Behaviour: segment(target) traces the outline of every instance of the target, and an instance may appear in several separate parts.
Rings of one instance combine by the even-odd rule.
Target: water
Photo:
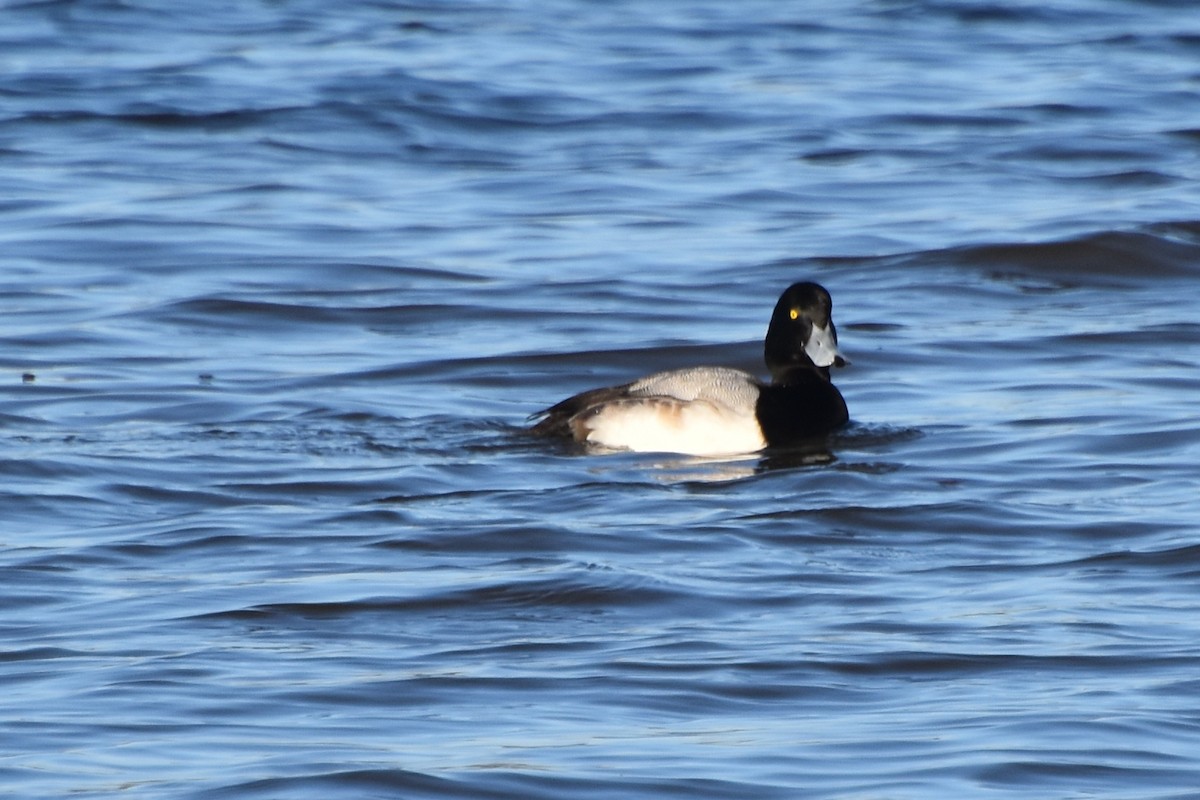
[[[142,3],[4,3],[0,31],[0,438],[0,721],[0,782],[6,797],[247,798],[809,798],[1200,797],[1200,634],[1196,281],[1200,259],[1200,13],[1189,4],[1080,0],[1047,2],[645,3],[232,3],[172,8]],[[524,416],[580,389],[677,366],[711,362],[760,371],[760,340],[778,291],[803,278],[827,285],[850,367],[836,374],[854,420],[819,459],[784,453],[715,462],[649,454],[596,456],[523,436]]]

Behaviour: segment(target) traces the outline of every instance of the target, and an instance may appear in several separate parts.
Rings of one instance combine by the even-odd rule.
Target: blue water
[[[1097,0],[900,2],[306,2],[171,4],[53,1],[0,6],[0,785],[5,797],[239,798],[1200,798],[1200,321],[1200,9],[1191,4]],[[665,455],[594,454],[524,435],[525,417],[573,392],[661,369],[712,362],[761,372],[761,338],[778,292],[804,278],[830,289],[847,368],[835,373],[853,420],[820,451],[713,461]]]

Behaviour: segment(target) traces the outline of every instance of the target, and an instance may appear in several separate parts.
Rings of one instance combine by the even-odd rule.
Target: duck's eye
[[[789,313],[790,319],[795,320],[799,318],[800,313],[797,308],[792,308]]]

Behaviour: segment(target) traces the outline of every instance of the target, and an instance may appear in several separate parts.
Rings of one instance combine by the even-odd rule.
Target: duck
[[[668,453],[695,456],[731,456],[800,444],[830,433],[847,424],[849,417],[846,401],[831,379],[830,367],[844,367],[849,363],[839,350],[830,292],[816,282],[806,281],[790,284],[776,302],[764,340],[764,359],[771,377],[769,383],[744,370],[718,366],[699,366],[655,373],[621,385],[591,389],[574,395],[530,416],[532,434],[572,440],[600,450]]]

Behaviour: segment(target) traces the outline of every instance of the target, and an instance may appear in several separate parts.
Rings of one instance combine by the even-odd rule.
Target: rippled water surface
[[[896,2],[432,2],[151,4],[145,2],[4,2],[0,37],[0,439],[0,786],[10,798],[1200,798],[1200,377],[1200,11],[1187,4],[1101,0]],[[853,421],[817,449],[718,461],[662,455],[592,454],[524,434],[527,415],[575,391],[660,369],[708,362],[761,371],[761,338],[778,292],[801,278],[829,287],[849,367],[836,373]]]

